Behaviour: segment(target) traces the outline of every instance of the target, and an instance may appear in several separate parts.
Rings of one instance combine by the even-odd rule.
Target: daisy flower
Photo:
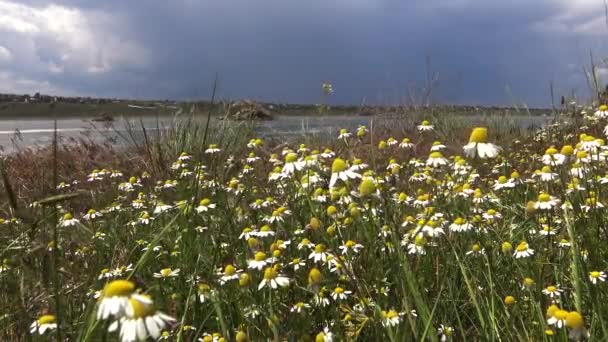
[[[400,148],[405,149],[412,149],[414,146],[413,142],[412,144],[409,138],[403,138],[400,144],[399,145]]]
[[[591,271],[593,272],[589,272],[589,278],[592,284],[596,285],[599,282],[605,282],[606,280],[606,273],[602,271]]]
[[[352,294],[352,291],[349,291],[345,290],[341,287],[336,287],[331,294],[331,296],[334,300],[338,301],[339,300],[346,300],[348,296],[348,295]]]
[[[301,170],[304,166],[304,162],[298,160],[298,156],[296,153],[290,152],[292,153],[288,153],[285,157],[285,162],[281,171],[281,173],[285,175],[289,175],[293,174],[297,171]]]
[[[261,251],[259,251],[255,253],[254,258],[247,261],[248,267],[250,269],[256,269],[261,271],[264,267],[272,262],[272,258],[267,258],[266,254]]]
[[[385,327],[394,327],[400,324],[402,315],[398,312],[392,309],[388,311],[383,311],[381,312],[382,318],[382,325]]]
[[[559,288],[559,285],[553,286],[555,285],[551,285],[542,290],[543,293],[551,298],[555,298],[561,296],[561,294],[563,291],[563,290]]]
[[[106,319],[111,316],[118,317],[122,316],[129,304],[129,297],[134,293],[136,288],[134,283],[128,280],[115,280],[106,284],[100,295],[97,315],[97,319]]]
[[[473,158],[478,157],[482,159],[491,158],[495,158],[502,149],[498,146],[487,142],[488,135],[487,132],[487,128],[482,127],[478,127],[473,129],[470,136],[468,144],[463,147],[465,155],[469,158]]]
[[[273,289],[280,287],[284,287],[288,286],[290,282],[289,278],[279,274],[277,268],[278,267],[268,267],[264,270],[263,279],[258,286],[258,290],[260,290],[266,286],[268,286]]]
[[[423,120],[420,125],[417,126],[418,131],[421,132],[425,132],[432,131],[434,128],[434,126],[430,124],[431,123],[427,120]]]
[[[326,252],[326,247],[324,244],[320,243],[315,246],[313,251],[309,254],[309,259],[313,259],[314,262],[326,262],[328,257],[329,253]]]
[[[60,222],[60,226],[65,227],[74,226],[79,223],[79,220],[75,219],[71,213],[65,213],[61,219]]]
[[[161,336],[161,332],[169,325],[175,322],[174,318],[154,309],[153,303],[149,296],[135,294],[128,300],[128,304],[125,316],[114,322],[109,326],[108,331],[112,332],[120,329],[119,335],[122,342],[131,342],[148,340],[148,338],[157,339]]]
[[[554,208],[559,205],[559,201],[557,198],[550,195],[546,193],[542,193],[538,196],[538,200],[534,203],[534,208],[538,210],[550,210]]]
[[[197,213],[201,213],[206,212],[210,209],[212,209],[216,208],[216,204],[212,203],[211,203],[210,199],[206,198],[200,200],[199,205],[195,209]]]
[[[553,326],[554,326],[559,329],[563,328],[565,326],[568,313],[567,311],[561,309],[555,305],[550,305],[548,309],[547,310],[547,324]]]
[[[205,151],[206,154],[216,154],[222,151],[218,147],[218,145],[214,144],[210,144],[208,148]]]
[[[357,253],[363,248],[363,245],[356,242],[352,240],[349,240],[345,242],[339,247],[343,255],[351,251],[356,254]]]
[[[336,183],[339,179],[345,182],[350,179],[361,178],[361,175],[351,170],[343,159],[337,158],[333,160],[331,171],[332,171],[329,186],[332,189]]]
[[[448,164],[448,159],[444,158],[440,151],[431,152],[426,162],[427,167],[428,166],[437,167],[443,166]]]
[[[224,267],[224,269],[219,271],[218,274],[220,277],[219,281],[220,285],[223,285],[229,281],[238,280],[242,271],[235,268],[232,264],[229,264]]]
[[[343,128],[341,130],[340,128],[338,139],[343,140],[345,140],[351,137],[352,135],[352,133],[348,132],[348,130]]]
[[[312,307],[308,304],[303,302],[299,302],[295,304],[290,308],[290,312],[295,313],[301,313],[306,310],[311,308]]]
[[[463,218],[460,217],[455,219],[453,223],[449,226],[450,231],[457,232],[466,232],[471,230],[474,228],[472,224],[469,223]]]
[[[178,276],[180,272],[180,269],[177,269],[173,270],[170,268],[165,268],[161,270],[159,271],[161,272],[155,273],[152,275],[156,278],[165,279]]]
[[[446,339],[451,338],[454,332],[454,330],[452,327],[442,324],[440,324],[440,326],[437,330],[438,336],[440,336],[440,339],[442,342],[448,340]]]
[[[534,250],[530,248],[527,242],[526,241],[522,241],[516,248],[514,253],[513,256],[517,259],[530,257],[534,255]]]
[[[41,316],[30,325],[30,333],[33,334],[38,333],[36,334],[42,335],[49,331],[57,329],[56,316],[48,314]]]
[[[600,105],[598,109],[594,112],[594,116],[597,118],[607,118],[608,116],[608,106],[606,105]]]

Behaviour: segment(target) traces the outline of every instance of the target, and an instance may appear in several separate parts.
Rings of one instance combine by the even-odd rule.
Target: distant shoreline
[[[163,114],[173,114],[180,110],[188,114],[195,107],[194,114],[206,114],[210,112],[214,115],[223,115],[231,102],[224,101],[213,103],[209,101],[172,101],[136,100],[78,97],[59,97],[39,94],[31,95],[0,94],[0,119],[24,119],[47,118],[54,116],[62,118],[68,117],[135,116]],[[417,106],[375,105],[360,106],[350,105],[333,105],[321,107],[313,104],[286,104],[262,102],[257,103],[277,115],[357,115],[366,116],[386,114],[402,114],[410,112],[428,111],[430,113],[468,115],[466,114],[539,115],[550,114],[552,110],[548,108],[534,108],[518,107],[450,105]]]

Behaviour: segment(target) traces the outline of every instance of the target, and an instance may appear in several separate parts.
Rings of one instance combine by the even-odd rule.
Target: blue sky
[[[603,0],[536,0],[532,1],[454,0],[447,1],[429,0],[223,0],[123,1],[58,0],[54,2],[31,0],[18,1],[0,0],[0,92],[27,93],[38,91],[56,94],[148,98],[194,99],[208,97],[215,73],[219,73],[221,98],[247,97],[267,101],[315,103],[320,101],[320,86],[323,81],[330,81],[336,89],[330,101],[334,103],[399,103],[418,102],[425,83],[427,57],[438,80],[433,93],[436,102],[463,104],[526,104],[545,107],[550,101],[549,86],[552,82],[558,95],[574,92],[582,96],[587,92],[583,67],[588,65],[591,51],[598,59],[600,77],[608,76],[601,59],[608,56],[608,33]]]

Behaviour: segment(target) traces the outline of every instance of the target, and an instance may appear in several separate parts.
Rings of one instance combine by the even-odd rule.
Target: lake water
[[[370,126],[372,121],[380,122],[385,126],[390,126],[391,122],[401,120],[399,117],[347,116],[312,116],[276,116],[274,120],[257,122],[255,128],[261,136],[287,136],[299,134],[322,134],[337,135],[340,128],[354,129],[360,125]],[[99,142],[112,138],[120,145],[121,133],[125,132],[127,121],[132,123],[135,130],[141,130],[142,123],[146,130],[155,131],[158,126],[162,129],[171,125],[174,120],[180,120],[180,117],[170,116],[159,117],[153,116],[143,116],[137,118],[117,119],[109,125],[91,120],[93,118],[61,118],[57,120],[58,134],[64,142],[76,142],[80,139]],[[19,148],[45,145],[53,141],[54,121],[50,119],[37,119],[18,120],[12,119],[0,120],[0,147],[5,154]],[[532,127],[540,127],[549,121],[552,117],[542,116],[522,116],[508,116],[514,124],[523,128]],[[464,120],[472,124],[486,121],[488,116],[468,116],[454,117],[455,120]],[[202,116],[196,120],[204,121],[206,117]],[[215,117],[212,121],[218,121]]]

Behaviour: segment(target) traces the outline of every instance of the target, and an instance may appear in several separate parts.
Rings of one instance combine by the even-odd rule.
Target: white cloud
[[[547,33],[556,33],[570,35],[578,35],[591,36],[606,35],[608,32],[608,27],[604,4],[602,0],[560,0],[557,9],[557,13],[550,17],[533,25],[536,30]]]
[[[11,60],[12,59],[12,55],[10,51],[5,47],[1,45],[0,46],[0,62],[6,62]]]
[[[5,78],[10,75],[19,77],[11,84],[25,86],[29,84],[33,86],[44,85],[51,76],[66,73],[82,77],[83,83],[89,77],[95,77],[124,67],[145,65],[149,59],[148,52],[134,40],[128,37],[128,28],[123,17],[98,10],[70,7],[53,4],[38,6],[20,4],[14,1],[0,0],[0,60],[11,58],[7,70],[20,70],[18,76],[15,72],[2,74]],[[23,80],[30,80],[35,83],[24,83]]]

